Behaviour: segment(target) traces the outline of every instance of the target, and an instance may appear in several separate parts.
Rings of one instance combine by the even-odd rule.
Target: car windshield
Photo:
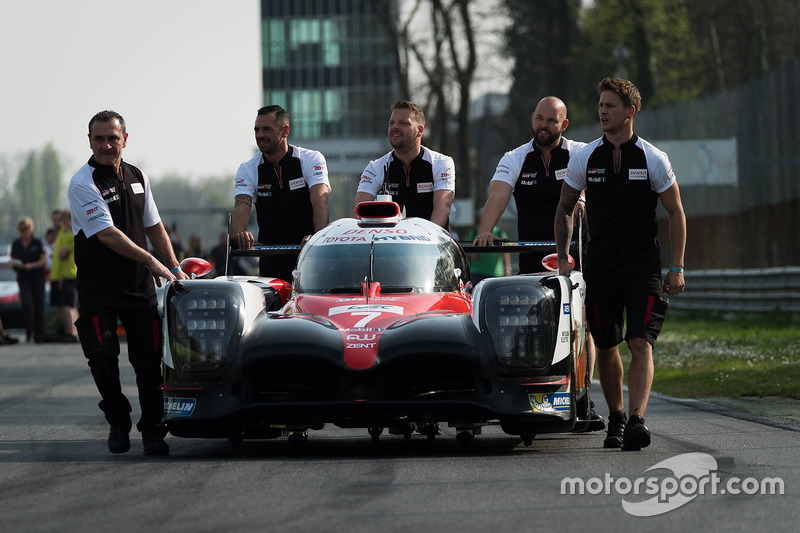
[[[295,284],[295,289],[307,293],[345,293],[360,292],[362,283],[370,276],[370,264],[372,255],[371,281],[381,282],[381,293],[416,293],[447,292],[459,289],[459,274],[466,272],[463,255],[454,242],[443,241],[438,243],[415,243],[377,242],[371,243],[322,245],[311,247],[301,255],[298,264],[300,275]]]

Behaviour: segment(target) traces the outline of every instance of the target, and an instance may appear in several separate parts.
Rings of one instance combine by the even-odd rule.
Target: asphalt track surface
[[[385,434],[375,446],[365,431],[329,427],[311,434],[304,447],[297,449],[286,440],[246,441],[238,451],[222,440],[192,440],[169,437],[170,457],[143,457],[139,437],[133,432],[131,452],[113,456],[106,449],[107,432],[89,370],[77,344],[0,346],[0,530],[9,532],[116,531],[271,531],[292,532],[365,531],[520,532],[566,529],[576,531],[793,531],[800,520],[800,426],[705,403],[653,396],[646,413],[654,444],[639,453],[602,449],[603,434],[539,435],[529,447],[491,426],[466,449],[459,446],[450,427],[432,443],[417,434],[409,440]],[[720,493],[728,484],[751,491],[778,477],[783,485],[783,494]],[[714,469],[681,471],[676,464],[689,457],[713,462]],[[123,354],[124,389],[135,404],[134,378]],[[584,495],[561,491],[565,477],[584,484]],[[717,476],[718,488],[700,493],[694,481]],[[642,504],[654,496],[643,491],[650,482],[665,498]],[[607,412],[598,386],[594,396],[600,413]],[[684,482],[683,494],[676,494],[675,484]],[[639,480],[640,493],[627,491]],[[667,467],[647,470],[666,460]]]

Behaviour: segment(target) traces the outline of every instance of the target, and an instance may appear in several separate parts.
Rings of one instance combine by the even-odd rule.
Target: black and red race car
[[[472,288],[465,249],[440,227],[420,218],[403,219],[392,201],[360,204],[357,217],[338,220],[315,234],[300,252],[293,282],[271,278],[225,276],[176,282],[167,287],[164,298],[165,425],[177,437],[226,438],[236,445],[244,439],[287,437],[296,441],[306,440],[309,430],[321,430],[327,423],[346,428],[366,428],[376,441],[384,430],[410,437],[415,430],[434,438],[442,423],[454,428],[459,442],[467,443],[488,424],[499,424],[503,431],[529,442],[536,434],[579,430],[588,424],[590,407],[587,360],[583,276],[576,270],[568,278],[551,273],[485,279]],[[257,247],[241,254],[275,253],[275,247]]]

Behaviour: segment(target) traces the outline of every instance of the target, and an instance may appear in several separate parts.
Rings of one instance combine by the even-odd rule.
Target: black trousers
[[[37,343],[43,342],[44,320],[45,280],[43,279],[36,281],[18,281],[19,288],[20,300],[26,333],[27,339],[32,339]]]
[[[129,430],[132,424],[130,415],[132,408],[121,387],[119,369],[120,344],[117,334],[118,319],[125,330],[128,349],[128,358],[135,372],[141,413],[137,428],[145,437],[162,435],[163,403],[161,364],[161,320],[155,306],[150,308],[130,309],[88,308],[81,307],[80,316],[76,324],[82,347],[101,398],[99,405],[111,427]]]

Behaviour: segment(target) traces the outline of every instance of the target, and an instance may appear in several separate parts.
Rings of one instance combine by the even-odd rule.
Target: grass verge
[[[652,390],[677,397],[688,398],[707,398],[751,396],[777,396],[800,399],[800,316],[786,313],[739,314],[711,312],[705,313],[671,311],[668,315],[654,349],[655,372]],[[620,346],[626,373],[630,357],[625,343]]]

